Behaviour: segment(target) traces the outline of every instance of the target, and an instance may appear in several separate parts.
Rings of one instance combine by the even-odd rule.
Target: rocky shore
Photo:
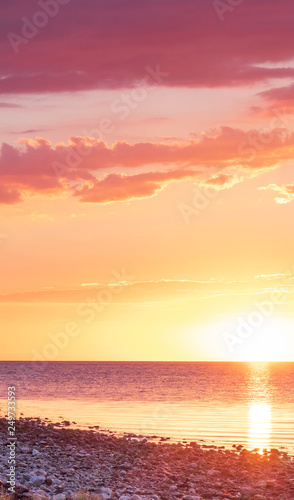
[[[195,442],[185,443],[169,443],[164,440],[157,442],[130,434],[119,437],[94,430],[82,430],[69,428],[69,422],[65,422],[61,425],[30,418],[21,418],[17,421],[16,462],[16,485],[14,498],[23,499],[37,499],[69,500],[82,491],[91,496],[105,500],[199,500],[206,499],[251,500],[294,500],[294,459],[286,454],[274,449],[262,455],[255,451],[249,452],[241,446],[236,447],[233,451],[215,447],[203,447]],[[0,462],[0,484],[3,492],[8,492],[7,473],[8,448],[7,421],[4,417],[0,421],[0,437],[3,444]]]

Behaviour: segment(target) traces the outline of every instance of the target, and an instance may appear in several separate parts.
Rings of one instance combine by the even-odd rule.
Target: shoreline
[[[253,405],[247,402],[216,405],[212,402],[176,401],[169,402],[140,400],[136,401],[122,400],[114,401],[107,399],[98,402],[82,398],[73,400],[50,399],[46,400],[28,399],[18,399],[16,411],[17,416],[38,417],[42,414],[42,419],[51,422],[60,422],[64,420],[72,420],[74,415],[75,422],[70,423],[72,428],[86,430],[96,428],[99,423],[99,432],[113,433],[119,436],[129,433],[141,434],[148,438],[154,434],[160,437],[169,438],[170,442],[179,442],[196,441],[200,444],[223,446],[227,449],[231,449],[235,444],[240,444],[250,450],[257,448],[276,448],[294,456],[294,443],[290,425],[285,429],[285,421],[292,422],[294,413],[294,402],[287,405],[273,405],[261,402]],[[7,412],[7,398],[1,398],[0,418],[5,416]]]
[[[70,500],[79,492],[84,491],[91,495],[99,495],[101,500],[148,500],[197,500],[210,499],[235,500],[239,499],[272,500],[294,500],[294,458],[282,451],[274,449],[262,455],[255,451],[248,451],[240,445],[231,450],[212,445],[205,445],[194,442],[180,443],[169,442],[165,437],[156,442],[134,434],[127,434],[120,436],[92,429],[86,430],[68,428],[71,422],[55,423],[37,418],[24,417],[16,421],[16,486],[14,498],[29,499],[33,497],[37,499]],[[4,444],[0,460],[0,475],[3,491],[7,493],[8,451],[7,418],[0,418],[0,432],[1,440]]]

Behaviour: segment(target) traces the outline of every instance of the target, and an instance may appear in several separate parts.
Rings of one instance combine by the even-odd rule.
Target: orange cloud
[[[34,141],[22,138],[16,147],[4,143],[1,150],[0,163],[0,180],[1,184],[0,203],[16,203],[25,197],[37,194],[48,194],[73,193],[83,202],[96,202],[100,203],[152,196],[162,189],[169,182],[189,180],[208,184],[218,189],[230,187],[236,182],[240,182],[245,174],[259,173],[265,169],[275,167],[281,162],[293,158],[294,150],[294,134],[283,128],[277,128],[269,131],[257,130],[244,131],[227,127],[223,127],[215,133],[203,133],[198,139],[187,142],[161,143],[150,142],[131,144],[124,142],[117,142],[110,147],[102,141],[91,137],[71,137],[68,144],[60,143],[53,147],[49,141],[39,137]],[[146,172],[148,165],[153,166],[152,171]],[[121,173],[121,169],[128,169],[128,174]],[[129,168],[135,171],[133,175],[129,174]],[[74,190],[78,184],[81,190]],[[113,169],[114,173],[109,174],[109,169]],[[227,169],[233,169],[233,175]]]
[[[280,204],[285,204],[290,202],[294,200],[294,184],[276,185],[278,184],[271,184],[269,185],[265,187],[263,187],[259,188],[263,190],[267,189],[271,189],[279,193],[280,196],[275,198],[276,202]]]
[[[170,182],[175,181],[191,179],[196,180],[199,175],[196,171],[180,170],[172,170],[164,173],[158,172],[151,172],[129,176],[118,174],[109,174],[102,180],[95,180],[91,187],[87,186],[83,187],[81,191],[77,191],[75,195],[80,197],[80,201],[84,202],[101,203],[127,200],[131,199],[148,197],[152,196],[162,189]]]
[[[236,175],[224,174],[218,174],[214,176],[213,176],[205,181],[204,184],[208,186],[214,187],[220,189],[226,189],[231,187],[239,181],[241,181],[240,176]]]

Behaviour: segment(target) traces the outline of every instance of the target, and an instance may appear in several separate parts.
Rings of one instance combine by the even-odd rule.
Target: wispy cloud
[[[0,108],[20,108],[23,106],[14,103],[0,102]]]
[[[270,189],[275,191],[279,193],[279,196],[275,198],[276,202],[279,204],[285,204],[290,202],[294,200],[294,184],[270,184],[270,185],[263,187],[258,188],[261,190],[265,190]]]
[[[294,293],[293,275],[276,274],[260,276],[243,281],[236,280],[232,281],[211,279],[206,281],[186,280],[177,280],[167,279],[144,281],[120,281],[106,285],[98,282],[84,283],[74,288],[59,290],[49,286],[45,289],[32,292],[18,293],[0,296],[0,302],[59,302],[78,303],[95,301],[95,296],[107,287],[124,287],[124,292],[123,297],[119,298],[118,301],[137,302],[149,302],[152,296],[152,300],[179,300],[210,299],[214,297],[229,296],[239,296],[266,295],[281,289],[290,295]]]
[[[29,130],[17,131],[13,131],[9,132],[9,134],[14,135],[21,136],[19,135],[31,134],[42,133],[46,131],[50,131],[52,129],[27,129]]]

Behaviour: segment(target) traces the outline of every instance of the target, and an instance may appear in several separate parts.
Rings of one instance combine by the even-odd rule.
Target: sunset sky
[[[1,359],[11,360],[294,360],[294,251],[293,228],[294,204],[294,61],[293,0],[126,0],[11,0],[1,5],[0,72],[1,143],[0,168],[0,324],[3,335]]]

